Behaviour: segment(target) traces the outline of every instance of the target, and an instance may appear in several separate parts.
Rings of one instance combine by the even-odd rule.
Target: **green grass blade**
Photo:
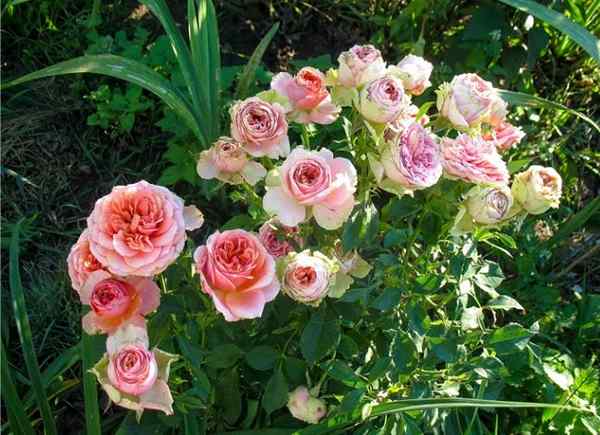
[[[207,143],[207,139],[200,128],[199,118],[196,117],[187,98],[183,95],[166,79],[142,63],[116,55],[105,54],[103,55],[83,56],[53,65],[31,73],[2,85],[0,90],[30,81],[53,76],[81,73],[90,73],[106,75],[127,81],[136,84],[158,96],[181,117],[186,124],[203,143]]]
[[[558,103],[539,97],[524,93],[503,90],[499,90],[501,97],[508,103],[516,105],[521,105],[540,108],[559,110],[566,111],[586,121],[598,131],[600,132],[600,126],[590,118],[583,114]]]
[[[562,225],[553,237],[548,242],[548,246],[549,248],[554,246],[567,238],[576,231],[583,227],[588,220],[597,213],[600,212],[600,197],[597,197],[592,200],[581,210],[574,215]]]
[[[210,69],[209,79],[210,85],[210,100],[214,111],[213,116],[213,137],[216,139],[220,132],[220,87],[221,65],[220,46],[218,28],[218,22],[215,9],[212,0],[203,0],[207,5],[207,13],[208,11],[207,24],[208,42]]]
[[[255,78],[257,69],[267,48],[279,27],[279,23],[275,23],[257,46],[247,64],[242,72],[237,85],[236,94],[236,98],[243,99],[247,97],[249,92],[250,86],[252,82]]]
[[[9,271],[9,278],[13,308],[18,331],[22,347],[23,355],[37,403],[43,420],[46,433],[50,435],[56,435],[57,431],[54,419],[52,413],[44,388],[33,344],[31,332],[20,275],[19,266],[19,241],[21,220],[14,226],[10,246]]]
[[[10,374],[10,370],[3,342],[2,340],[0,351],[1,381],[2,385],[1,392],[4,403],[7,411],[9,423],[13,433],[22,433],[26,435],[34,435],[34,431],[28,418],[25,413],[25,409],[19,397],[14,383]]]
[[[501,2],[511,6],[532,15],[554,27],[571,38],[588,53],[596,62],[600,64],[600,41],[591,33],[583,27],[568,19],[566,16],[540,4],[534,1],[528,0],[500,0]]]
[[[82,363],[85,411],[86,427],[86,435],[101,435],[100,416],[99,410],[97,381],[95,376],[89,371],[101,357],[104,341],[102,336],[91,336],[82,331]],[[86,314],[82,312],[82,315]]]

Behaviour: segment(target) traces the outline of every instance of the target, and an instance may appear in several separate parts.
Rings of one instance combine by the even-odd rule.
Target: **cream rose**
[[[558,208],[562,192],[562,180],[560,175],[552,168],[533,165],[524,172],[517,174],[514,178],[512,186],[512,193],[514,198],[528,213],[536,215],[541,214],[552,208]]]

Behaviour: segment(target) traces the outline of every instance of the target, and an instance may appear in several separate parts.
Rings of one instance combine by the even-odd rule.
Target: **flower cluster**
[[[264,194],[257,204],[256,233],[243,228],[214,232],[192,254],[200,290],[207,295],[226,322],[262,317],[267,305],[281,293],[295,302],[316,308],[327,298],[340,298],[355,280],[367,277],[372,267],[355,250],[342,250],[340,228],[349,220],[358,202],[364,207],[371,192],[378,189],[400,196],[428,189],[445,179],[468,185],[451,231],[454,235],[501,225],[527,213],[539,214],[559,205],[562,179],[554,169],[534,166],[515,176],[510,188],[510,174],[501,153],[521,142],[525,134],[507,121],[508,108],[497,89],[476,74],[460,74],[437,89],[437,114],[426,114],[431,103],[418,107],[412,100],[429,89],[433,65],[421,57],[408,55],[397,64],[388,66],[375,46],[355,46],[338,56],[339,67],[325,72],[305,66],[294,75],[284,72],[274,75],[270,89],[232,105],[230,131],[197,157],[197,174],[203,179],[215,179],[235,186],[248,184]],[[88,226],[69,255],[69,271],[74,288],[91,311],[82,318],[85,332],[108,334],[107,353],[93,371],[113,402],[138,411],[148,408],[171,412],[171,398],[167,384],[169,363],[176,357],[148,347],[144,317],[159,307],[160,289],[151,278],[165,270],[181,254],[188,230],[202,225],[202,214],[193,207],[184,207],[183,201],[166,189],[143,182],[114,188],[110,194],[98,200],[88,220]],[[290,394],[288,407],[294,417],[315,424],[326,414],[327,405],[302,385]],[[332,124],[342,116],[347,136],[344,148],[330,143],[310,144],[310,133],[318,125]],[[288,133],[293,122],[303,131],[302,142],[291,146]]]

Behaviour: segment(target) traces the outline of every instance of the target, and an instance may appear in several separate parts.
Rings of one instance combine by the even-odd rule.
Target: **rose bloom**
[[[423,114],[418,120],[417,117],[420,108],[413,104],[408,104],[402,111],[395,120],[386,124],[384,131],[384,139],[387,141],[391,141],[403,131],[407,122],[417,122],[423,126],[426,126],[430,122],[429,115]]]
[[[72,288],[79,293],[85,282],[91,273],[98,270],[105,269],[102,265],[91,252],[89,246],[89,232],[86,228],[81,234],[77,242],[72,246],[67,259],[68,271],[72,286]]]
[[[282,274],[282,291],[296,301],[307,305],[318,306],[322,300],[327,294],[333,279],[332,272],[331,261],[321,254],[317,253],[311,254],[310,251],[304,251],[300,253],[291,253],[286,260],[286,264]]]
[[[242,143],[249,154],[255,157],[267,156],[271,158],[285,157],[289,154],[290,148],[288,136],[288,125],[284,109],[280,104],[266,102],[257,97],[252,97],[236,103],[230,110],[231,122],[231,134],[234,139]]]
[[[468,182],[498,185],[499,184],[507,184],[509,180],[509,174],[505,163],[497,152],[493,144],[487,142],[480,137],[473,138],[466,134],[460,134],[455,140],[447,137],[442,139],[442,164],[447,175],[451,178],[457,178]]]
[[[267,191],[263,199],[263,206],[266,211],[276,216],[281,223],[288,226],[295,226],[304,221],[307,215],[307,208],[311,210],[317,224],[326,229],[335,229],[340,227],[350,214],[354,206],[354,193],[356,189],[357,179],[356,169],[348,159],[342,158],[335,158],[330,150],[309,151],[297,146],[279,168],[279,178],[271,182],[267,176]]]
[[[332,103],[330,95],[325,86],[325,76],[317,69],[310,67],[303,67],[295,77],[287,73],[279,73],[273,77],[270,87],[280,95],[286,97],[291,103],[293,110],[290,116],[294,121],[301,123],[306,123],[329,124],[335,121],[339,115],[341,109]]]
[[[114,187],[111,193],[99,199],[88,219],[89,248],[93,255],[112,273],[123,276],[127,275],[150,276],[160,273],[176,260],[184,246],[186,238],[185,230],[198,228],[202,223],[202,214],[194,207],[184,207],[183,200],[164,187],[153,185],[143,180],[134,184]]]
[[[387,123],[396,119],[406,108],[409,104],[409,100],[405,95],[401,82],[393,76],[386,76],[368,83],[360,93],[357,109],[363,117],[370,121],[377,123]]]
[[[528,213],[536,215],[544,213],[550,208],[558,208],[562,192],[562,180],[560,175],[553,168],[534,165],[525,171],[518,174],[514,177],[512,188],[512,194],[515,199]]]
[[[120,349],[118,353],[110,358],[108,369],[108,376],[110,381],[116,388],[125,393],[138,396],[150,390],[156,381],[158,374],[158,369],[156,360],[153,353],[143,348],[133,345],[128,345]]]
[[[505,151],[511,148],[522,140],[525,134],[520,128],[514,126],[508,122],[502,121],[492,130],[482,135],[483,139],[487,141],[492,141],[499,152]]]
[[[306,386],[299,386],[296,389],[289,393],[287,406],[293,417],[310,424],[316,424],[327,414],[327,407],[325,402],[315,397],[311,394]]]
[[[103,270],[92,272],[80,292],[80,299],[82,304],[89,305],[91,309],[82,319],[83,329],[89,334],[94,334],[100,332],[109,334],[128,322],[143,323],[143,316],[157,309],[160,303],[160,289],[151,279],[140,277],[134,277],[118,278]]]
[[[259,230],[259,238],[265,247],[268,253],[272,255],[275,258],[280,258],[295,250],[295,246],[302,246],[303,241],[298,234],[300,230],[297,226],[287,226],[280,223],[276,219],[271,219],[263,224]]]
[[[225,137],[221,137],[210,149],[202,152],[197,163],[197,172],[200,177],[204,179],[211,179],[215,178],[223,182],[231,184],[240,184],[244,182],[254,185],[266,175],[266,170],[260,163],[249,160],[246,152],[242,144],[231,138]]]
[[[275,261],[257,237],[251,233],[241,230],[230,230],[221,233],[217,231],[208,238],[206,244],[197,248],[194,254],[195,270],[200,276],[203,291],[211,296],[217,310],[222,313],[227,321],[256,318],[261,316],[266,303],[272,301],[279,292],[280,285],[275,272]]]
[[[507,186],[487,187],[482,187],[476,186],[466,195],[465,206],[473,221],[483,224],[495,224],[507,218],[512,206],[513,202],[511,191]]]
[[[391,180],[410,190],[427,188],[437,183],[442,173],[442,166],[439,146],[434,137],[422,126],[417,122],[405,122],[404,127],[387,145],[381,156],[381,160],[386,176]]]
[[[383,59],[380,51],[371,45],[355,45],[349,50],[340,54],[338,58],[339,65],[338,76],[339,83],[345,87],[357,87],[383,76],[386,70],[386,65]]]
[[[450,84],[444,84],[438,92],[437,107],[441,114],[446,118],[455,126],[459,128],[467,128],[475,126],[484,121],[489,120],[492,108],[495,104],[496,111],[502,109],[501,99],[498,96],[496,91],[491,83],[482,79],[476,74],[461,74],[454,77]],[[497,112],[495,118],[499,117],[501,113]]]
[[[429,80],[433,69],[433,65],[421,57],[410,54],[405,57],[395,66],[389,67],[387,73],[397,76],[401,79],[405,89],[413,95],[421,95],[425,89],[431,86],[431,82]]]

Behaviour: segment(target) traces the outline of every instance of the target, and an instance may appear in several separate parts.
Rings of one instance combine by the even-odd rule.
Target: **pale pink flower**
[[[333,260],[329,259],[321,253],[317,252],[311,253],[309,250],[298,253],[292,252],[283,260],[281,276],[282,284],[282,291],[295,301],[308,305],[318,306],[331,288],[335,285],[335,274],[338,268]]]
[[[339,65],[338,76],[339,83],[345,87],[357,87],[381,77],[385,74],[386,66],[380,51],[371,45],[355,45],[349,50],[340,54],[338,58]]]
[[[354,193],[356,189],[357,179],[356,170],[350,161],[344,158],[335,158],[330,150],[309,151],[297,146],[279,168],[279,178],[271,182],[267,179],[267,191],[263,199],[263,206],[267,212],[277,216],[278,220],[285,225],[295,226],[307,219],[307,210],[311,210],[318,224],[325,229],[335,229],[340,227],[350,214],[354,206]]]
[[[153,353],[141,347],[133,345],[126,345],[110,358],[108,369],[108,377],[114,387],[127,394],[138,396],[150,390],[154,384],[158,376],[158,367]]]
[[[130,275],[151,276],[162,272],[175,260],[183,249],[186,238],[185,230],[197,228],[201,223],[201,215],[195,207],[184,207],[183,200],[164,187],[153,185],[143,180],[134,184],[114,187],[111,193],[99,199],[87,220],[90,252],[111,272],[123,276]]]
[[[363,117],[370,121],[377,123],[387,123],[396,119],[409,106],[410,102],[409,98],[405,95],[402,83],[396,78],[392,76],[385,76],[368,83],[360,93],[357,109]]]
[[[317,424],[327,413],[327,406],[325,402],[312,395],[306,386],[299,386],[296,389],[289,393],[287,406],[293,417],[310,424]]]
[[[517,144],[524,138],[525,134],[519,127],[513,126],[512,124],[502,121],[492,130],[482,135],[483,139],[487,141],[492,141],[499,152],[505,151]]]
[[[294,77],[287,73],[280,73],[274,76],[271,83],[271,88],[280,95],[287,98],[290,102],[293,110],[290,115],[291,120],[301,123],[305,123],[330,124],[336,120],[341,110],[339,107],[332,103],[330,95],[325,85],[325,76],[317,69],[310,67],[304,67]]]
[[[496,150],[494,144],[486,141],[479,136],[473,138],[466,134],[460,134],[455,140],[447,137],[442,139],[442,160],[444,169],[447,175],[452,178],[456,178],[473,183],[492,184],[507,184],[509,180],[509,174],[506,165]]]
[[[233,138],[244,145],[246,152],[255,157],[267,156],[271,158],[285,157],[289,154],[290,148],[288,136],[288,125],[284,109],[280,104],[266,102],[257,97],[252,97],[236,103],[230,110],[231,122],[231,134]]]
[[[68,268],[68,272],[73,289],[79,293],[89,275],[93,272],[99,270],[104,269],[103,265],[98,261],[91,252],[89,246],[89,232],[86,228],[81,234],[77,242],[72,246],[67,259]]]
[[[123,325],[131,322],[136,323],[143,323],[143,316],[157,309],[160,303],[160,289],[153,280],[143,277],[128,277],[122,278],[116,277],[103,270],[99,270],[90,274],[80,292],[80,299],[82,304],[89,305],[91,309],[82,319],[82,327],[88,334],[103,333],[110,334]]]
[[[396,66],[392,66],[387,69],[388,74],[396,75],[401,79],[405,89],[413,95],[421,95],[425,89],[431,86],[431,82],[429,80],[433,69],[433,65],[421,57],[410,54],[402,59]]]
[[[223,182],[231,184],[240,184],[245,181],[253,186],[266,175],[266,170],[260,163],[249,160],[246,152],[242,144],[231,138],[225,137],[221,137],[210,149],[202,152],[197,163],[197,172],[202,179],[211,179],[215,178]]]
[[[299,234],[299,227],[295,226],[287,226],[280,223],[276,219],[271,219],[263,224],[259,230],[259,238],[269,253],[275,258],[280,258],[297,249],[294,249],[303,245],[303,241]]]
[[[280,284],[276,276],[274,259],[254,234],[241,230],[229,230],[221,233],[217,231],[208,238],[206,244],[197,248],[194,254],[195,268],[199,275],[203,291],[210,295],[218,311],[222,313],[227,321],[256,318],[261,316],[266,303],[272,301],[280,290]]]

